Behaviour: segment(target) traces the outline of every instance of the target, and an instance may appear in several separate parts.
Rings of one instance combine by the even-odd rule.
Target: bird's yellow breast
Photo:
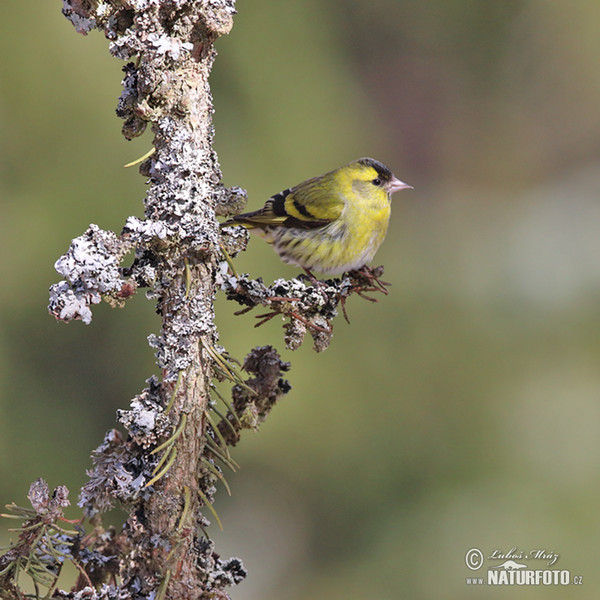
[[[346,236],[346,246],[345,251],[348,258],[355,262],[362,262],[361,266],[370,261],[383,241],[387,232],[390,214],[390,201],[386,192],[376,194],[355,196],[354,201],[346,203],[345,210],[346,214],[341,219],[348,229]]]

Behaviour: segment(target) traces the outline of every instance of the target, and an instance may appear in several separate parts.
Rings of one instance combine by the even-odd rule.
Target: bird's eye
[[[381,180],[380,178],[376,178],[372,180],[372,183],[377,186],[381,185]]]

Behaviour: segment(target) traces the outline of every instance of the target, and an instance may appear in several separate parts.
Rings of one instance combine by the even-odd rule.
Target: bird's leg
[[[325,287],[322,282],[316,278],[312,272],[308,269],[303,267],[303,269],[308,277],[310,281],[313,285],[321,294],[325,302],[329,302],[329,299],[323,288]]]
[[[308,268],[303,268],[304,271],[313,285],[316,287],[321,287],[321,283]]]

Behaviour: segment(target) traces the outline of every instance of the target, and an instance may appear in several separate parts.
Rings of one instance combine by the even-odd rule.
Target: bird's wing
[[[271,197],[262,209],[253,212],[236,215],[230,222],[240,223],[253,227],[263,228],[272,226],[279,227],[291,227],[311,229],[321,227],[339,218],[344,206],[344,199],[337,194],[331,192],[328,182],[324,182],[322,178],[314,178],[304,182],[293,188],[290,188]]]
[[[318,226],[335,221],[341,216],[345,203],[343,197],[335,187],[335,182],[331,176],[327,175],[307,180],[292,189],[290,194],[285,199],[285,207],[287,214],[295,220],[307,223],[314,223]]]

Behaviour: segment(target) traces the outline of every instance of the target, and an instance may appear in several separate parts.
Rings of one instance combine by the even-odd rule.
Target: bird
[[[307,180],[270,197],[261,209],[236,215],[223,223],[221,227],[241,225],[270,243],[283,262],[302,267],[312,278],[315,271],[329,276],[362,269],[369,264],[386,236],[390,214],[392,194],[403,189],[413,189],[410,185],[398,180],[388,167],[373,158],[363,157],[322,175]]]

